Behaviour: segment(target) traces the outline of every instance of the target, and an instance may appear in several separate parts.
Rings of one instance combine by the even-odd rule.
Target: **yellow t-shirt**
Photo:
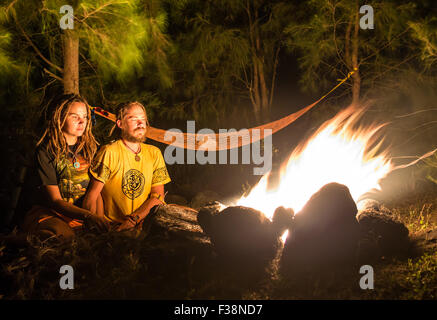
[[[135,154],[127,148],[121,140],[118,140],[101,148],[94,160],[90,172],[93,177],[105,184],[102,191],[102,197],[104,202],[105,214],[111,221],[122,222],[124,216],[132,213],[147,200],[153,186],[165,184],[171,181],[161,152],[158,147],[142,143],[141,150],[138,154],[140,161],[135,161]]]

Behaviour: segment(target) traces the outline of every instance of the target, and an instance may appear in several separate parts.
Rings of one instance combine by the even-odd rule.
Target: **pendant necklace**
[[[137,152],[136,150],[136,152],[125,143],[124,140],[122,140],[126,147],[130,149],[135,155],[135,159],[138,163],[140,160],[140,158],[138,154],[141,152],[141,145],[139,145],[139,148]]]
[[[74,161],[73,165],[76,169],[80,168],[80,163],[74,160],[75,162]]]
[[[76,149],[73,153],[72,149],[71,147],[71,150],[69,146],[69,151],[73,156],[73,167],[77,169],[80,168],[80,164],[79,161],[77,161]]]

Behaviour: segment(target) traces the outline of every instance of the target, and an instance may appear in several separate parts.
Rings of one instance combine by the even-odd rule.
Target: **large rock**
[[[357,218],[360,228],[361,235],[360,248],[360,255],[362,259],[377,258],[384,256],[393,256],[401,254],[409,249],[409,231],[403,223],[393,218],[389,210],[377,205],[370,206],[358,213]]]
[[[337,183],[330,183],[321,188],[318,192],[313,195],[301,211],[296,214],[290,236],[285,245],[281,262],[282,271],[286,272],[299,271],[309,271],[313,268],[319,269],[325,269],[329,266],[337,267],[347,265],[351,263],[355,260],[356,250],[359,237],[359,226],[355,217],[357,213],[357,207],[347,187]]]
[[[211,206],[200,209],[197,219],[205,234],[209,236],[217,253],[223,258],[227,259],[237,267],[237,264],[252,265],[259,263],[263,264],[270,260],[275,256],[279,243],[282,232],[289,227],[293,217],[293,213],[291,209],[278,208],[275,212],[272,222],[263,213],[257,210],[251,208],[240,206],[228,207],[218,213],[218,207]]]

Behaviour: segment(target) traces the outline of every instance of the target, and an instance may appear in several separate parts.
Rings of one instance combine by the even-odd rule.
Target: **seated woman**
[[[59,238],[70,239],[74,236],[74,230],[83,226],[94,227],[98,229],[105,229],[107,225],[103,216],[103,201],[101,197],[96,200],[96,214],[92,213],[88,210],[81,208],[81,203],[89,182],[88,170],[97,148],[97,143],[91,131],[90,110],[85,100],[77,95],[70,94],[61,96],[50,103],[48,110],[48,125],[43,135],[38,143],[35,158],[40,187],[38,188],[41,194],[39,203],[34,205],[31,210],[27,213],[23,223],[23,230],[29,234],[34,234],[43,239],[54,236]]]

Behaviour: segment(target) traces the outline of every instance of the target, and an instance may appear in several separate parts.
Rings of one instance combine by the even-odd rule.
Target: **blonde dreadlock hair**
[[[150,125],[149,124],[147,113],[145,108],[144,105],[137,101],[133,101],[135,102],[129,102],[121,104],[118,108],[116,116],[116,120],[120,120],[121,121],[124,117],[126,113],[130,108],[134,106],[138,106],[142,108],[145,114],[146,120],[146,129],[147,131]],[[116,122],[110,131],[109,136],[111,136],[117,128],[118,128]]]
[[[39,141],[37,142],[37,146],[41,145],[43,142],[47,141],[46,150],[49,155],[53,156],[56,162],[60,161],[61,156],[67,154],[68,146],[66,140],[62,132],[63,127],[67,118],[70,107],[72,103],[77,102],[84,103],[87,110],[88,121],[83,135],[78,137],[76,153],[82,153],[85,160],[90,164],[96,152],[98,144],[92,133],[91,111],[86,100],[78,95],[72,94],[63,95],[51,102],[48,108],[48,122],[47,127]]]

